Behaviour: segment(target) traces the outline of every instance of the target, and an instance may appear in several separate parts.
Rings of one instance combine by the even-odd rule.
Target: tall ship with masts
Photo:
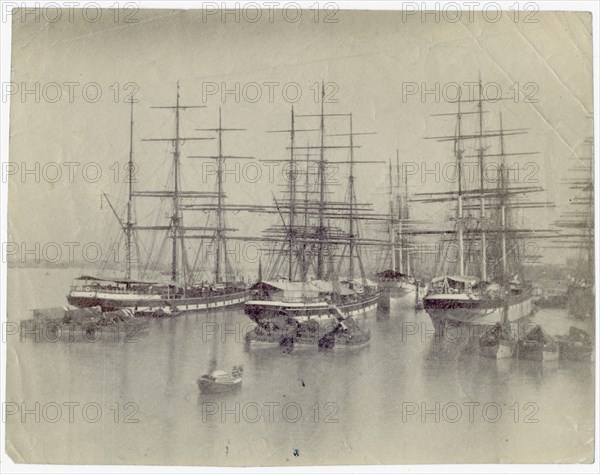
[[[355,138],[361,134],[353,131],[352,114],[325,113],[324,106],[325,89],[322,85],[320,114],[297,115],[292,107],[289,129],[276,131],[289,134],[288,156],[274,161],[286,163],[288,173],[282,198],[273,196],[273,205],[260,207],[257,212],[276,214],[279,223],[266,230],[264,240],[272,245],[266,277],[254,285],[252,299],[245,303],[245,313],[260,326],[279,325],[294,321],[301,324],[310,321],[323,326],[336,324],[341,313],[344,317],[364,315],[377,308],[379,293],[375,283],[367,279],[363,262],[362,250],[365,245],[378,244],[378,240],[362,237],[360,222],[370,218],[370,204],[357,202],[355,168],[358,164],[371,165],[377,162],[357,160]],[[335,197],[334,184],[343,175],[342,170],[347,171],[346,185],[344,198]]]
[[[446,236],[445,245],[440,248],[443,255],[437,260],[442,263],[435,278],[431,282],[423,303],[438,332],[443,332],[447,324],[474,325],[483,328],[498,324],[505,329],[515,331],[515,327],[507,327],[511,323],[524,320],[532,314],[532,290],[522,274],[525,255],[522,240],[525,236],[542,235],[546,230],[518,228],[515,210],[549,206],[547,202],[534,202],[526,198],[529,194],[542,191],[538,186],[515,186],[511,184],[506,157],[534,154],[535,152],[506,152],[505,137],[526,133],[524,129],[503,129],[501,113],[497,130],[484,129],[484,100],[480,80],[479,96],[470,100],[456,99],[457,113],[436,115],[454,116],[456,120],[454,135],[431,138],[452,143],[457,174],[457,189],[451,192],[421,193],[415,200],[428,203],[451,202],[455,207],[453,228],[439,232]],[[479,172],[473,187],[467,186],[464,169],[465,158],[474,158]],[[465,120],[471,116],[475,118],[475,131],[465,131]],[[493,178],[486,176],[490,158],[496,158]],[[475,103],[475,110],[462,110],[471,103]],[[489,153],[494,141],[497,151]]]
[[[569,201],[570,209],[562,213],[561,218],[555,225],[561,229],[558,240],[554,242],[563,250],[574,250],[576,254],[571,266],[572,275],[567,290],[567,308],[570,315],[578,319],[595,322],[595,274],[594,270],[595,258],[594,233],[594,198],[593,139],[587,138],[584,144],[589,149],[589,153],[582,156],[577,156],[575,165],[570,170],[570,176],[564,179],[564,184],[568,185],[570,190],[575,193]]]
[[[417,282],[413,275],[412,254],[412,243],[407,232],[414,225],[415,221],[410,219],[408,200],[408,184],[405,176],[403,185],[401,185],[401,179],[399,151],[396,150],[396,179],[394,180],[391,159],[389,163],[389,219],[384,223],[388,238],[388,244],[383,247],[382,255],[384,264],[384,268],[380,270],[374,275],[380,289],[389,292],[391,297],[405,297],[409,295],[412,299],[416,290]]]
[[[200,130],[214,133],[217,137],[183,137],[181,131],[181,115],[185,111],[202,107],[181,105],[178,83],[175,105],[152,108],[169,110],[174,113],[175,121],[173,136],[165,138],[150,138],[143,141],[170,144],[172,159],[166,187],[161,190],[143,190],[136,186],[133,134],[134,126],[134,104],[131,100],[130,145],[128,164],[127,201],[123,218],[107,195],[103,195],[115,217],[125,241],[125,271],[122,277],[110,278],[100,276],[82,275],[75,280],[67,297],[69,304],[79,307],[101,307],[104,312],[125,308],[133,310],[137,316],[166,316],[233,306],[242,304],[248,297],[247,286],[238,280],[228,260],[227,243],[228,232],[235,230],[226,225],[223,182],[223,163],[227,157],[223,152],[223,133],[232,129],[223,128],[220,110],[218,127]],[[182,185],[182,145],[186,142],[210,140],[217,139],[217,151],[215,155],[189,157],[214,160],[216,167],[216,191],[185,190]],[[154,220],[148,224],[137,219],[135,202],[139,199],[154,199],[153,203],[148,205]],[[196,222],[205,218],[204,225],[190,225],[186,222],[194,218]],[[145,245],[141,233],[148,233]],[[142,258],[143,250],[147,254]]]

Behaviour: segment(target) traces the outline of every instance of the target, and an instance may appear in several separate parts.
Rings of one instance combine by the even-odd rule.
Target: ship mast
[[[454,149],[457,165],[457,179],[458,183],[457,206],[457,213],[456,217],[457,221],[457,228],[459,260],[459,275],[463,277],[465,272],[464,259],[464,246],[463,223],[463,196],[462,181],[463,151],[461,147],[461,139],[462,135],[461,126],[462,117],[461,112],[461,94],[459,89],[459,96],[457,100],[457,107],[458,105],[456,132],[454,144]]]
[[[501,111],[499,115],[500,123],[500,127],[499,131],[500,139],[500,166],[499,173],[500,201],[501,247],[502,282],[506,283],[508,275],[507,266],[506,232],[507,228],[506,203],[507,186],[506,165],[506,161],[504,147],[504,142],[502,118],[502,114]]]
[[[412,274],[411,261],[411,251],[408,247],[409,242],[405,234],[403,226],[409,222],[410,217],[408,203],[408,183],[405,179],[404,186],[404,199],[402,207],[403,211],[402,221],[400,225],[401,241],[402,248],[404,253],[402,259],[406,263],[405,267],[407,276]],[[400,191],[400,176],[401,178],[400,168],[399,151],[397,150],[397,177],[399,189]]]
[[[325,208],[325,171],[326,166],[325,157],[325,122],[324,105],[325,93],[324,84],[322,81],[321,88],[321,102],[320,125],[320,152],[318,166],[319,199],[318,212],[318,224],[317,235],[318,239],[317,250],[317,269],[316,276],[318,280],[323,278],[323,255],[325,224],[324,220]]]
[[[403,227],[404,211],[404,204],[401,192],[400,179],[400,170],[399,151],[397,148],[396,153],[396,164],[397,184],[396,193],[397,209],[396,213],[397,223],[397,241],[400,242],[400,247],[398,250],[395,246],[394,251],[398,253],[398,266],[400,274],[405,272],[405,262],[407,268],[405,273],[409,274],[408,265],[405,253],[405,240],[402,225]],[[391,175],[391,168],[390,173]]]
[[[210,210],[215,212],[216,218],[216,226],[202,228],[202,230],[215,232],[212,237],[215,248],[215,259],[213,273],[214,282],[218,284],[229,281],[232,276],[231,267],[228,256],[227,247],[227,232],[234,229],[228,228],[225,217],[225,212],[227,208],[236,208],[243,210],[241,206],[226,206],[224,200],[225,196],[224,189],[224,167],[226,159],[247,160],[253,159],[252,157],[242,156],[225,155],[223,148],[223,136],[224,132],[243,131],[246,129],[224,127],[222,120],[222,107],[219,108],[218,126],[215,128],[204,128],[196,129],[196,131],[208,131],[216,133],[217,143],[217,151],[216,155],[196,155],[190,156],[187,158],[200,159],[211,159],[215,161],[216,165],[216,205],[211,206],[201,205],[189,205],[184,208],[187,210]],[[200,236],[201,239],[206,236]]]
[[[215,232],[216,254],[214,275],[215,283],[221,283],[221,246],[223,245],[224,254],[227,256],[227,254],[225,246],[226,244],[223,238],[223,164],[222,141],[222,111],[220,106],[219,108],[219,119],[217,135],[218,135],[218,155],[216,159],[217,163],[217,208],[216,212],[217,218],[217,229]]]
[[[133,230],[134,226],[133,215],[133,174],[134,170],[133,155],[133,132],[134,122],[133,109],[134,99],[129,100],[130,106],[130,136],[128,168],[128,190],[127,215],[125,228],[126,244],[126,279],[131,279],[132,275],[132,253],[138,254],[132,246],[133,244]]]
[[[296,182],[294,146],[295,142],[295,132],[294,109],[292,105],[291,110],[290,145],[290,164],[289,179],[290,183],[289,194],[289,217],[288,238],[289,244],[288,267],[288,280],[292,282],[293,276],[293,261],[295,244],[294,240],[295,228],[295,224],[294,219],[296,211]]]
[[[181,110],[204,108],[204,106],[185,106],[180,104],[180,88],[178,80],[176,91],[176,101],[174,106],[153,106],[152,109],[167,109],[175,111],[175,124],[174,137],[145,139],[142,141],[157,142],[170,142],[173,146],[173,186],[171,191],[145,191],[137,192],[131,191],[132,196],[171,198],[172,204],[172,213],[170,217],[170,223],[168,229],[172,240],[171,257],[171,280],[174,284],[178,284],[181,276],[184,294],[188,283],[188,265],[185,244],[184,234],[186,230],[196,230],[196,228],[186,228],[182,226],[181,203],[182,198],[206,197],[209,193],[181,192],[181,172],[180,167],[181,143],[190,140],[209,140],[213,138],[189,137],[182,137],[180,131]],[[164,226],[145,226],[136,228],[146,230],[163,230]],[[178,245],[181,249],[181,273],[179,265]]]
[[[349,190],[349,276],[350,280],[354,280],[354,268],[355,238],[354,206],[355,204],[355,187],[354,164],[354,149],[352,113],[349,117],[350,132],[349,136],[350,142],[350,157],[348,182]]]
[[[396,258],[395,233],[395,229],[394,222],[395,224],[394,201],[394,196],[392,178],[392,163],[390,158],[389,163],[389,209],[390,219],[388,227],[389,236],[389,240],[391,248],[391,255],[392,271],[396,273]]]
[[[483,141],[483,93],[481,77],[479,77],[479,94],[477,106],[478,108],[478,120],[479,124],[478,133],[478,147],[477,151],[478,155],[479,170],[480,214],[481,238],[481,280],[485,282],[487,279],[487,272],[486,251],[487,245],[485,227],[486,218],[485,211],[485,199],[484,195],[485,189],[485,181],[484,176],[485,172],[484,165],[484,153],[485,151]]]
[[[309,224],[309,205],[310,175],[309,169],[310,167],[310,149],[306,149],[306,166],[304,198],[304,221],[303,232],[302,234],[305,239],[308,234]],[[301,278],[302,282],[306,282],[308,271],[307,246],[306,241],[302,242],[301,265],[302,265]],[[310,147],[310,142],[308,142],[306,146]]]
[[[180,241],[182,249],[182,258],[185,254],[185,248],[181,237],[180,226],[181,220],[179,206],[179,193],[180,147],[180,98],[179,83],[177,83],[177,90],[175,112],[175,134],[173,160],[174,168],[174,178],[172,202],[173,204],[173,213],[171,218],[172,232],[172,256],[171,277],[172,281],[176,282],[178,277],[177,251],[178,239]],[[185,283],[185,274],[184,281]]]

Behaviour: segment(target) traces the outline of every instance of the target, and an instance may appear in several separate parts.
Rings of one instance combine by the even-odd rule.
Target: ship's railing
[[[281,299],[282,302],[287,303],[314,303],[322,301],[322,300],[316,297],[309,298],[309,297],[284,296],[283,296]]]
[[[157,294],[168,293],[166,292],[161,292],[156,289],[148,288],[117,288],[99,285],[71,285],[71,291],[92,292],[99,292],[113,294]]]

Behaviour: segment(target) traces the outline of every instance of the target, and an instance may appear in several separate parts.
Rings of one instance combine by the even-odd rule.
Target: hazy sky
[[[452,83],[467,84],[481,77],[491,98],[499,91],[513,99],[487,105],[486,126],[497,128],[500,109],[506,128],[529,128],[529,135],[507,140],[507,152],[538,151],[540,156],[512,157],[508,163],[530,163],[521,176],[521,186],[526,175],[548,191],[535,200],[552,200],[563,208],[571,193],[560,183],[592,131],[592,43],[590,14],[537,13],[532,24],[505,15],[496,23],[485,21],[478,15],[453,23],[430,16],[424,23],[419,16],[404,18],[400,12],[337,12],[337,23],[316,22],[307,11],[298,23],[283,21],[277,12],[272,23],[266,14],[256,23],[215,15],[205,19],[199,11],[138,11],[136,24],[117,23],[108,10],[97,23],[85,22],[80,15],[53,23],[15,17],[13,24],[13,82],[19,90],[11,99],[10,160],[20,168],[10,181],[9,208],[9,240],[16,242],[97,242],[112,214],[105,203],[100,209],[101,191],[108,193],[122,207],[123,185],[115,183],[115,161],[121,163],[120,182],[129,147],[129,110],[123,99],[136,88],[134,148],[142,189],[159,189],[166,177],[169,144],[141,142],[143,138],[170,137],[173,133],[173,114],[166,110],[151,110],[149,106],[174,104],[176,81],[180,82],[182,103],[208,106],[184,112],[181,119],[184,136],[207,135],[194,129],[216,126],[219,104],[223,107],[224,125],[248,129],[225,137],[225,153],[267,159],[284,157],[287,137],[264,132],[289,127],[290,106],[299,88],[303,96],[293,104],[297,113],[318,113],[314,84],[322,81],[336,83],[335,103],[325,105],[328,112],[353,113],[355,131],[377,131],[377,135],[359,137],[358,160],[389,160],[399,150],[401,161],[415,163],[417,174],[410,178],[411,192],[451,189],[454,185],[443,181],[445,166],[452,158],[452,145],[423,139],[428,136],[453,134],[454,119],[430,114],[455,112],[455,105],[445,102],[456,95]],[[254,178],[256,168],[243,163],[242,179],[226,178],[226,188],[231,202],[269,203],[278,183],[271,183],[264,163],[259,183],[244,182],[243,176]],[[357,171],[359,197],[384,210],[387,165],[373,165]],[[230,216],[244,235],[257,235],[266,225],[277,223],[275,216]],[[188,168],[187,155],[214,153],[214,142],[186,142],[181,156]],[[186,170],[184,180],[189,188],[212,189],[211,179],[206,179],[197,171]],[[417,216],[441,220],[446,212],[446,205],[414,209]],[[558,218],[558,209],[535,211],[534,225],[542,226]],[[34,174],[21,176],[24,165],[33,170],[38,162],[40,183]],[[223,87],[234,90],[239,82],[239,102],[233,93],[221,98]],[[38,83],[41,97],[20,94],[25,86],[33,91]],[[420,174],[425,164],[433,171],[439,165],[439,176]],[[79,162],[70,184],[68,162]],[[56,183],[44,182],[44,174],[54,181],[58,167],[63,175]],[[75,83],[72,104],[66,83]],[[56,101],[57,88],[50,83],[61,84],[62,96]],[[97,183],[91,183],[98,169],[103,173]],[[92,104],[96,90],[102,90],[102,97]],[[83,85],[93,83],[88,89],[84,100]],[[203,97],[203,92],[216,90],[216,94]],[[423,88],[434,91],[422,97]],[[81,175],[86,164],[87,180]],[[274,92],[270,101],[269,86]]]

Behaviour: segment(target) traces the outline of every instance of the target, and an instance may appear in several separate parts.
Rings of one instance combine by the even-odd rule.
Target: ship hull
[[[331,313],[330,306],[327,302],[307,303],[288,303],[281,301],[270,301],[252,300],[245,303],[245,314],[251,319],[258,324],[264,321],[280,318],[286,319],[291,318],[300,323],[308,321],[317,321],[320,325],[337,324],[337,317]],[[340,312],[346,317],[366,316],[370,313],[376,310],[381,295],[377,292],[369,295],[359,301],[344,303],[336,305]]]
[[[505,303],[504,299],[461,299],[425,297],[423,301],[425,309],[433,322],[436,331],[443,332],[448,324],[455,326],[462,325],[484,328],[502,321],[504,316]],[[509,323],[518,323],[527,320],[532,314],[533,310],[532,297],[528,292],[520,295],[509,296],[507,319]]]
[[[448,320],[459,323],[468,324],[494,324],[500,321],[503,314],[505,303],[503,299],[467,299],[463,300],[451,299],[444,299],[425,297],[423,302],[426,310],[431,317],[437,321],[442,320]],[[533,309],[532,300],[531,295],[526,295],[510,296],[508,304],[508,318],[509,322],[516,321],[526,316],[530,315]]]
[[[414,295],[416,287],[415,285],[407,282],[389,280],[391,281],[379,281],[377,284],[378,289],[385,291],[389,291],[392,298],[403,298],[409,295]]]
[[[243,290],[235,292],[186,298],[152,298],[147,295],[112,295],[108,293],[78,291],[70,293],[67,297],[69,304],[82,308],[96,306],[100,306],[103,311],[113,311],[121,309],[132,309],[137,316],[166,315],[166,316],[189,312],[207,311],[227,307],[234,307],[242,304],[249,298],[249,290]]]

